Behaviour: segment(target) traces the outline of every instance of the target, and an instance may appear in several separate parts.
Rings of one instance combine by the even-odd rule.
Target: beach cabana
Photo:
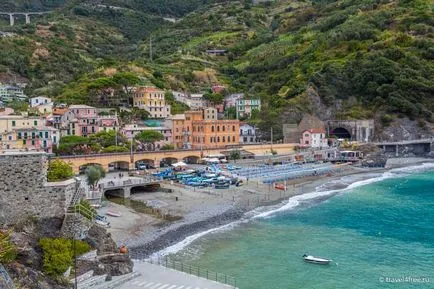
[[[181,161],[173,164],[171,165],[176,168],[181,167],[186,167],[187,165],[187,164]]]

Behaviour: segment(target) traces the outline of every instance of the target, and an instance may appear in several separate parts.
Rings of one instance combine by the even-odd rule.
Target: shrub
[[[49,182],[52,182],[66,180],[74,176],[74,173],[70,164],[66,163],[66,162],[59,159],[57,159],[53,161],[50,161],[48,169],[47,177]]]
[[[42,238],[39,243],[43,251],[43,268],[44,272],[51,276],[59,276],[63,274],[69,267],[73,265],[73,259],[74,255],[72,243],[72,240],[61,238]],[[84,242],[79,240],[75,240],[76,250],[76,256],[81,255],[89,251],[90,248],[88,244]]]
[[[14,244],[11,243],[9,239],[10,235],[9,233],[5,233],[0,231],[0,263],[9,263],[15,260],[17,255],[16,249],[14,245]]]

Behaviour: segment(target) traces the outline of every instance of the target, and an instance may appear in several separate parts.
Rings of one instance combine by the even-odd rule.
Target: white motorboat
[[[304,260],[305,261],[310,263],[326,265],[330,263],[332,260],[327,259],[319,257],[316,257],[309,255],[304,254],[303,256]]]

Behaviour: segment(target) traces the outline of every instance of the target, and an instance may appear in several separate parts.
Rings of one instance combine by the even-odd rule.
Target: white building
[[[26,99],[27,97],[24,93],[23,88],[15,86],[7,85],[0,84],[0,101],[6,102],[15,101],[17,100],[22,101]]]
[[[240,126],[240,135],[239,140],[240,144],[251,144],[259,142],[259,139],[256,134],[256,130],[255,126],[245,123],[241,123]]]
[[[302,132],[302,137],[300,140],[300,144],[303,146],[318,148],[328,147],[328,141],[326,137],[326,131],[323,129],[310,129]]]
[[[47,97],[41,96],[36,96],[38,97],[33,97],[29,99],[30,107],[34,107],[42,105],[47,105],[51,104],[51,106],[53,106],[52,99]]]
[[[182,92],[172,91],[172,95],[173,94],[176,101],[186,104],[190,109],[195,110],[201,109],[205,108],[209,106],[209,101],[203,98],[203,94],[194,94],[186,93]]]
[[[238,94],[233,94],[229,95],[224,98],[224,102],[225,108],[235,107],[238,100],[242,100],[244,97],[244,93],[236,93]]]

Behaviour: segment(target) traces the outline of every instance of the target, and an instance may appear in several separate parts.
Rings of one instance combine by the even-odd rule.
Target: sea
[[[348,176],[323,184],[312,193],[296,196],[278,206],[259,209],[248,213],[244,219],[225,226],[197,234],[159,253],[184,263],[234,276],[239,289],[294,289],[310,288],[333,289],[364,288],[368,289],[385,288],[434,288],[434,164],[427,164],[397,169],[381,173],[370,173],[354,176]],[[330,265],[317,265],[304,262],[302,257],[304,253],[334,260]]]

